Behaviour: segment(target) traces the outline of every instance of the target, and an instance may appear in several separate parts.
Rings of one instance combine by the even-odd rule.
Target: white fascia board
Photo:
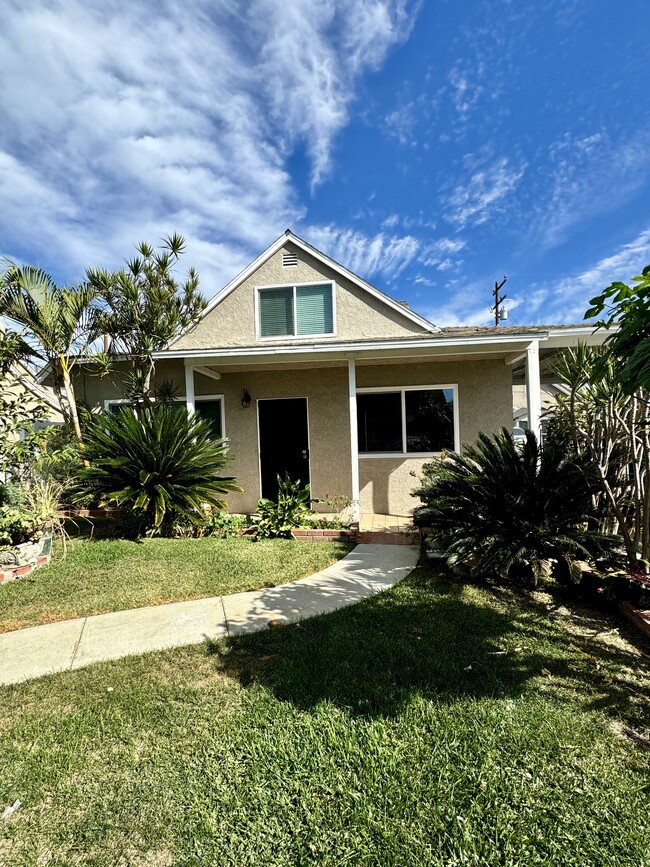
[[[568,328],[559,328],[556,330],[551,327],[547,331],[548,337],[544,344],[545,348],[566,348],[575,346],[580,343],[583,343],[590,346],[599,346],[603,344],[610,335],[618,329],[614,327],[610,329],[596,329],[594,325],[587,325]]]
[[[532,339],[545,339],[545,335],[519,335],[485,336],[470,338],[465,337],[452,339],[424,338],[409,340],[386,340],[369,342],[362,345],[352,342],[294,345],[231,347],[219,349],[165,350],[153,354],[156,359],[184,359],[186,364],[210,364],[217,360],[222,363],[231,358],[235,363],[238,358],[253,362],[258,360],[269,361],[301,357],[306,360],[322,358],[348,358],[379,357],[383,354],[412,357],[423,355],[437,356],[456,355],[466,349],[470,355],[485,352],[499,352],[510,353],[514,350],[524,351]]]
[[[377,289],[349,270],[287,230],[253,261],[215,295],[207,305],[201,316],[201,320],[209,313],[289,241],[306,253],[329,267],[403,316],[431,333],[441,333],[441,329],[409,309],[400,304],[389,296]],[[189,329],[176,337],[168,345],[169,349],[192,329]]]

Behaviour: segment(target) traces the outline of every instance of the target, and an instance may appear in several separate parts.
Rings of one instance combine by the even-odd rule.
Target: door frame
[[[311,461],[311,437],[310,426],[309,397],[306,395],[285,395],[281,397],[274,397],[256,398],[256,405],[257,437],[258,462],[259,498],[263,498],[262,489],[261,445],[261,432],[259,410],[259,405],[261,401],[267,401],[290,400],[301,399],[305,400],[307,428],[307,440],[308,462],[310,493],[311,491],[312,476]]]

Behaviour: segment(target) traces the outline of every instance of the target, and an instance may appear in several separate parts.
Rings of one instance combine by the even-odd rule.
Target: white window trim
[[[407,391],[445,390],[452,390],[453,400],[454,451],[458,452],[460,448],[460,435],[458,386],[455,382],[448,384],[438,384],[398,386],[365,387],[356,389],[356,394],[391,393],[400,393],[402,432],[402,451],[368,452],[359,452],[359,459],[392,458],[396,459],[411,458],[431,458],[444,453],[442,452],[406,452],[407,443],[406,428],[405,395]]]
[[[212,394],[195,396],[195,404],[203,401],[220,400],[222,439],[227,439],[225,423],[225,394]],[[111,405],[131,405],[132,401],[128,399],[106,399],[104,402],[104,411],[109,412]],[[175,402],[180,403],[186,403],[186,395],[181,395],[175,398]]]
[[[298,341],[313,338],[332,338],[337,336],[337,311],[335,282],[330,280],[320,280],[308,282],[294,283],[287,282],[275,284],[256,286],[254,294],[256,340],[262,342],[269,342],[281,340]],[[260,303],[260,291],[275,289],[293,289],[294,332],[297,327],[296,304],[296,288],[330,285],[332,296],[332,308],[333,330],[325,333],[266,336],[261,336]]]

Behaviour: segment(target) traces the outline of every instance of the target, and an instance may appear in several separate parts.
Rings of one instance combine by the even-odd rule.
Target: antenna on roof
[[[506,309],[502,309],[501,305],[508,296],[499,294],[501,289],[505,284],[507,280],[507,276],[504,275],[502,282],[495,281],[495,287],[492,293],[495,299],[494,306],[490,308],[493,313],[494,311],[495,319],[495,325],[498,326],[501,321],[505,321],[508,317],[508,313]]]

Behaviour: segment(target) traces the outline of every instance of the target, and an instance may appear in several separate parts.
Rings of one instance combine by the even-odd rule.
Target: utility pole
[[[504,302],[507,297],[505,294],[501,296],[499,295],[500,291],[507,281],[507,276],[504,275],[504,277],[501,283],[495,282],[495,288],[493,292],[493,295],[495,299],[495,305],[491,308],[494,312],[495,316],[495,324],[497,327],[500,323],[502,316],[505,311],[500,311],[500,305]]]

